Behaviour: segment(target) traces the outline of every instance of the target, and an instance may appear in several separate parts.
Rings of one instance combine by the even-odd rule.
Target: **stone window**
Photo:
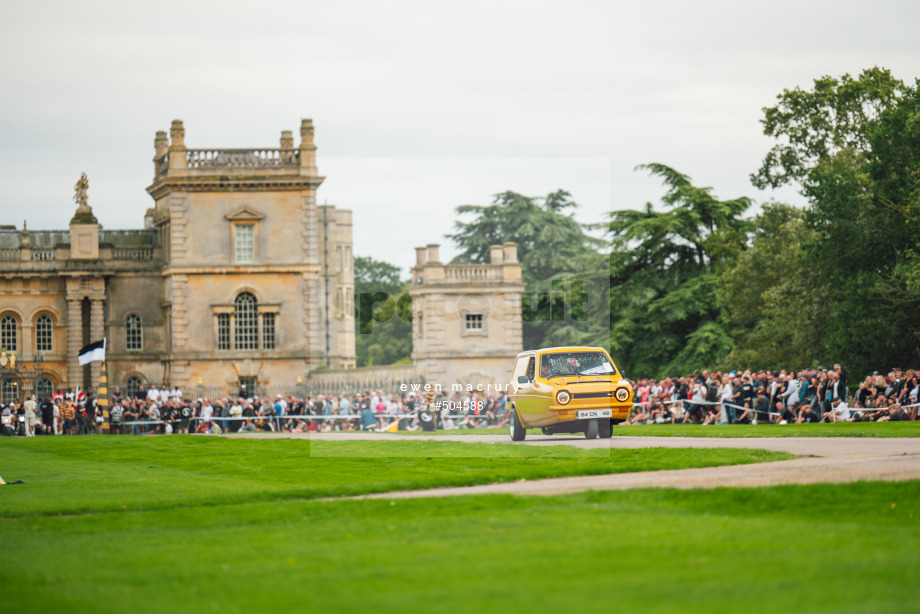
[[[257,395],[257,389],[258,383],[256,377],[246,376],[241,376],[239,379],[240,391],[240,395],[243,396],[245,386],[245,396],[251,399],[253,395]]]
[[[264,218],[263,214],[247,205],[242,205],[229,213],[225,216],[229,223],[231,250],[229,255],[231,263],[238,264],[251,264],[259,261],[260,225]]]
[[[0,384],[0,402],[7,403],[19,400],[19,382],[15,380],[5,379]]]
[[[125,384],[125,394],[126,398],[136,398],[137,393],[144,384],[143,378],[136,376],[137,375],[128,377]]]
[[[334,305],[335,309],[335,318],[340,319],[345,318],[350,319],[355,317],[354,299],[353,288],[349,286],[340,286],[336,293]]]
[[[139,315],[131,314],[126,317],[126,350],[131,351],[139,351],[143,349],[143,332],[142,321]]]
[[[235,263],[251,263],[255,262],[255,224],[234,224],[235,240]]]
[[[4,315],[0,320],[0,345],[5,350],[14,352],[18,350],[18,334],[19,324],[17,318],[11,315]]]
[[[269,350],[270,349],[275,349],[275,313],[265,313],[262,315],[263,323],[263,349]]]
[[[258,326],[257,303],[255,297],[248,292],[244,292],[237,297],[235,303],[235,347],[239,350],[253,350],[258,349]]]
[[[275,350],[278,342],[278,329],[281,303],[260,303],[252,292],[241,292],[232,303],[211,305],[214,321],[217,350],[226,351]]]
[[[462,326],[461,333],[464,336],[484,336],[487,334],[486,329],[486,321],[485,314],[481,312],[462,312],[461,315]]]
[[[351,246],[347,245],[340,245],[335,247],[336,272],[350,272],[353,267],[353,262]]]
[[[53,382],[47,378],[40,378],[36,384],[36,395],[38,399],[49,399],[52,397],[54,389]]]
[[[222,313],[217,315],[217,330],[218,350],[227,350],[231,349],[230,338],[230,314]]]
[[[50,316],[46,314],[42,314],[35,320],[35,345],[36,351],[45,351],[49,352],[53,350],[53,322]]]

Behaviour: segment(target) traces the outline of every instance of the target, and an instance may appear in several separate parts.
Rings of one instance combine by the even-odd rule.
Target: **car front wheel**
[[[599,438],[611,438],[612,434],[612,421],[605,419],[601,419],[599,426]]]
[[[526,433],[519,420],[516,409],[512,408],[511,417],[509,424],[511,440],[514,441],[522,441],[525,439]]]
[[[598,437],[598,424],[596,420],[590,420],[585,426],[585,431],[584,435],[586,439],[593,439]]]

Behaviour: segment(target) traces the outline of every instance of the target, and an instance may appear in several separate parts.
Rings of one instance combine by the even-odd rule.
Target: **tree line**
[[[711,188],[695,186],[691,178],[666,164],[651,163],[638,167],[663,183],[661,202],[632,210],[612,211],[604,224],[584,225],[575,220],[577,205],[563,189],[538,198],[507,191],[496,195],[490,205],[461,205],[452,239],[462,251],[453,262],[488,263],[490,245],[516,241],[526,286],[523,304],[524,348],[582,344],[606,347],[625,371],[634,377],[652,377],[709,368],[800,368],[840,363],[852,373],[920,364],[920,79],[912,87],[894,78],[887,69],[875,67],[858,75],[815,79],[812,89],[787,89],[777,96],[776,105],[763,109],[762,130],[776,141],[750,179],[756,189],[794,185],[806,200],[804,208],[773,201],[758,205],[749,195],[720,201]],[[358,364],[390,364],[411,354],[411,305],[398,299],[407,287],[395,266],[358,257],[356,267]],[[374,291],[390,292],[395,297],[380,314],[400,312],[404,317],[368,319]]]

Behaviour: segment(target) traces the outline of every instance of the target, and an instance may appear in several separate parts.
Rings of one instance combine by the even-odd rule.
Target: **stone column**
[[[105,335],[104,326],[103,303],[103,299],[95,298],[90,301],[90,342],[102,340]],[[101,362],[95,361],[90,364],[91,382],[94,387],[98,385],[101,367]]]
[[[72,299],[67,299],[67,353],[66,357],[67,363],[67,387],[75,390],[78,385],[82,385],[82,368],[78,362],[78,353],[82,346],[82,299]]]
[[[32,322],[23,320],[21,324],[21,335],[22,333],[20,350],[18,353],[22,360],[34,360],[34,331]]]

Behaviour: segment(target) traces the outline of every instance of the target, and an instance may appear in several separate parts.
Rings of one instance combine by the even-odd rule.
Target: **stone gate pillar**
[[[76,386],[82,385],[82,369],[78,362],[78,353],[82,345],[82,299],[76,298],[67,298],[67,386],[75,390]]]

